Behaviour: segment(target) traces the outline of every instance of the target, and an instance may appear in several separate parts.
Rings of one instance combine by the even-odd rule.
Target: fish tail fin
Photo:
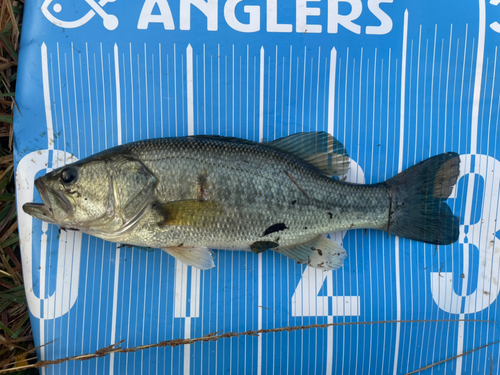
[[[432,244],[443,245],[451,244],[458,240],[459,234],[459,218],[454,216],[449,206],[445,201],[450,195],[459,175],[459,167],[460,159],[458,154],[450,152],[438,155],[423,161],[390,179],[385,182],[389,189],[390,201],[390,211],[387,231],[398,236]]]

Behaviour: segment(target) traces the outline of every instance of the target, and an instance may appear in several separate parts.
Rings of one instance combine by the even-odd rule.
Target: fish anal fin
[[[178,246],[174,247],[170,247],[162,248],[162,250],[172,256],[177,260],[189,266],[192,266],[199,269],[206,270],[213,268],[215,265],[213,259],[215,258],[215,254],[209,249],[205,247],[195,247]]]
[[[161,226],[173,225],[184,226],[203,227],[216,220],[222,215],[222,204],[213,201],[191,200],[162,203],[155,206],[156,211],[163,217],[159,224]]]
[[[307,265],[317,269],[321,269],[327,271],[341,268],[347,255],[345,249],[338,244],[320,235],[312,240],[301,244],[275,249],[278,252],[289,257],[299,263]]]

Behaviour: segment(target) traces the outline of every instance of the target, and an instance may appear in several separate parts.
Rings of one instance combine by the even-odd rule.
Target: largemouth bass
[[[196,136],[147,140],[127,144],[110,149],[55,170],[34,181],[44,203],[28,203],[23,206],[24,211],[38,219],[55,224],[65,229],[78,230],[108,241],[142,247],[160,248],[184,263],[204,270],[215,266],[211,249],[248,250],[258,253],[271,249],[291,258],[299,263],[326,270],[342,267],[347,252],[339,245],[323,237],[323,233],[360,228],[378,229],[403,237],[432,244],[445,245],[455,242],[459,235],[459,219],[455,217],[446,203],[459,174],[459,156],[455,153],[441,154],[424,161],[384,182],[371,185],[358,185],[332,178],[346,173],[349,159],[343,145],[326,132],[297,133],[268,143],[258,143],[240,139],[215,136]]]

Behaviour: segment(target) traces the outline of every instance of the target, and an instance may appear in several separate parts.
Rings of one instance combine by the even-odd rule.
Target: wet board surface
[[[156,348],[81,362],[68,362],[42,369],[41,374],[195,374],[208,373],[267,374],[406,373],[500,339],[498,323],[448,321],[460,319],[499,321],[500,233],[500,158],[499,129],[500,83],[497,70],[497,47],[500,41],[500,6],[497,1],[312,1],[210,0],[80,1],[36,0],[26,3],[16,99],[19,110],[15,117],[15,151],[18,212],[26,289],[36,345],[57,340],[38,351],[39,359],[48,360],[92,352],[122,340],[125,348],[178,338],[199,337],[215,331],[242,331],[311,324],[348,323],[342,326],[228,339],[188,346]],[[377,183],[424,159],[449,150],[461,153],[461,176],[448,202],[461,221],[461,236],[457,244],[436,247],[372,231],[357,230],[328,235],[348,250],[344,268],[331,272],[316,271],[270,251],[260,254],[216,250],[216,268],[203,272],[183,265],[160,250],[121,247],[77,232],[64,232],[25,215],[21,208],[26,201],[41,200],[33,185],[34,178],[65,164],[113,146],[140,139],[214,133],[264,142],[301,131],[327,130],[345,145],[352,161],[348,180],[360,183]],[[500,373],[500,348],[498,344],[429,369],[423,373]],[[360,325],[350,323],[414,320],[414,322]]]

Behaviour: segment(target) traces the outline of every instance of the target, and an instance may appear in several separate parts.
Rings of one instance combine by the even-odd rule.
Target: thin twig
[[[0,175],[0,182],[8,172],[12,169],[13,169],[14,164],[10,164]]]
[[[0,274],[2,274],[8,277],[12,278],[11,274],[10,274],[6,272],[1,269],[0,270]]]
[[[0,225],[0,234],[9,223],[12,217],[16,211],[16,205],[17,204],[13,203],[6,217],[2,223]],[[0,180],[1,182],[1,178]]]
[[[35,348],[30,349],[26,351],[19,355],[9,358],[6,360],[0,363],[0,367],[1,367],[12,364],[13,362],[11,361],[16,361],[19,359],[21,359],[31,353],[33,353],[39,349],[45,346],[52,344],[55,340],[48,342]],[[18,367],[14,369],[8,369],[0,370],[0,373],[6,372],[14,370],[19,370],[19,367]]]
[[[0,157],[0,164],[7,164],[9,165],[13,163],[13,155],[11,154],[10,154]]]
[[[82,361],[105,356],[114,353],[126,353],[158,347],[167,347],[165,346],[175,347],[183,345],[190,345],[199,342],[206,342],[215,341],[222,338],[228,338],[244,336],[257,336],[264,333],[290,332],[315,328],[325,328],[335,326],[358,325],[386,324],[401,323],[434,322],[462,322],[460,321],[491,323],[498,323],[493,321],[462,319],[446,319],[442,320],[402,320],[367,322],[347,322],[320,324],[315,324],[304,326],[283,327],[270,329],[252,330],[244,332],[234,332],[222,333],[222,331],[211,333],[201,337],[189,339],[176,339],[164,341],[158,343],[145,345],[129,348],[116,347],[126,340],[122,340],[114,344],[91,353],[53,360],[39,361],[33,364],[10,369],[0,370],[0,374],[32,368],[38,368],[58,364],[69,361]]]
[[[17,221],[14,221],[10,227],[4,233],[0,238],[0,243],[2,243],[10,237],[14,231],[16,231],[18,227]],[[12,205],[15,206],[15,204]]]
[[[34,356],[36,357],[24,358],[23,358],[19,360],[9,363],[10,366],[20,364],[26,362],[32,361],[37,359],[38,357]],[[24,353],[20,355],[22,356],[27,356],[27,352],[23,352]],[[20,367],[15,367],[17,369]],[[5,370],[0,370],[0,371],[4,371]],[[23,348],[22,348],[23,350],[25,349]],[[14,367],[12,368],[14,369]]]
[[[10,1],[5,1],[6,6],[10,17],[11,19],[13,28],[14,28],[13,32],[15,33],[16,37],[16,39],[19,34],[19,29],[13,12],[12,5]]]
[[[17,274],[11,266],[6,256],[2,247],[0,245],[0,259],[2,259],[3,265],[7,270],[9,274],[9,275],[13,280],[17,286],[21,285],[22,284],[22,280]],[[0,239],[0,243],[4,241],[5,240]],[[16,227],[17,229],[17,224]]]
[[[284,172],[297,187],[308,199],[309,197],[303,188],[300,187],[297,182],[293,177],[293,176],[286,171],[284,171]]]
[[[409,375],[417,373],[428,369],[441,364],[458,358],[472,353],[479,350],[483,349],[489,346],[496,345],[494,344],[500,343],[500,341],[495,341],[497,342],[490,343],[461,354],[451,357],[446,359],[426,366],[413,371],[406,374],[404,375]]]
[[[31,334],[30,336],[20,337],[16,339],[3,341],[0,340],[0,344],[2,345],[6,345],[15,344],[20,342],[24,342],[28,341],[33,342],[33,337]]]

